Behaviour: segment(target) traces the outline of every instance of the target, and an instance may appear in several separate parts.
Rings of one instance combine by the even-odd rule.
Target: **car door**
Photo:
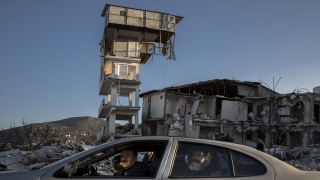
[[[173,142],[173,138],[164,138],[148,137],[143,138],[126,138],[122,140],[118,140],[113,142],[109,144],[104,147],[97,148],[96,151],[93,151],[88,154],[84,154],[84,157],[75,157],[72,161],[80,161],[78,168],[82,166],[82,165],[91,161],[95,158],[101,160],[102,158],[99,159],[99,156],[105,156],[105,157],[110,158],[107,153],[113,156],[117,156],[122,149],[130,146],[143,150],[145,146],[147,150],[154,148],[154,152],[158,152],[158,156],[152,159],[152,161],[157,161],[156,163],[151,161],[149,168],[153,165],[155,166],[155,174],[151,177],[134,177],[131,179],[161,179],[167,162],[168,156],[170,152]],[[64,164],[56,166],[50,170],[41,177],[41,179],[48,180],[56,179],[57,180],[63,180],[78,179],[85,180],[102,179],[100,178],[107,179],[130,179],[130,177],[115,177],[111,175],[113,174],[108,175],[94,176],[72,176],[68,178],[56,176],[55,173],[58,174],[57,172],[61,172],[64,166]],[[159,150],[155,143],[160,143],[165,145],[159,147],[164,150]],[[106,155],[102,153],[107,152]]]
[[[164,172],[162,179],[166,180],[179,178],[180,179],[210,179],[225,180],[229,179],[258,180],[267,180],[274,179],[275,175],[273,167],[265,160],[252,153],[243,150],[239,147],[231,146],[231,143],[214,143],[217,141],[212,141],[197,139],[187,139],[175,138],[172,149],[169,155],[169,159]]]

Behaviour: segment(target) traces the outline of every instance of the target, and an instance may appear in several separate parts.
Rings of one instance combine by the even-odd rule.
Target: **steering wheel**
[[[88,167],[89,172],[89,176],[99,176],[97,172],[97,167],[96,167],[91,164],[89,164]]]

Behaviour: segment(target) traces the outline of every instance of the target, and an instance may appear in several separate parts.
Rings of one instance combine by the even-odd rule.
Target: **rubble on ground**
[[[31,151],[24,151],[17,149],[1,152],[0,153],[0,171],[13,170],[11,171],[27,170],[36,169],[52,163],[77,153],[83,151],[93,148],[95,146],[91,143],[86,143],[82,141],[77,142],[70,142],[54,144],[51,146],[44,146],[39,149]]]
[[[31,151],[24,151],[17,149],[1,152],[0,153],[0,171],[13,170],[13,171],[26,170],[37,169],[74,154],[83,151],[93,148],[95,145],[91,143],[86,143],[82,141],[77,142],[71,142],[61,143],[55,144],[51,146],[44,146],[39,149]],[[265,152],[301,170],[308,171],[320,171],[320,144],[313,144],[305,148],[299,147],[289,148],[285,146],[275,146],[269,150],[265,149]],[[96,164],[98,171],[101,175],[112,174],[115,172],[111,165],[112,159],[109,158]],[[138,160],[141,162],[145,154],[138,154]]]
[[[310,145],[306,148],[300,147],[289,148],[285,146],[275,146],[275,148],[271,148],[270,150],[266,152],[291,165],[292,166],[305,171],[320,171],[320,144],[312,144],[314,145]]]

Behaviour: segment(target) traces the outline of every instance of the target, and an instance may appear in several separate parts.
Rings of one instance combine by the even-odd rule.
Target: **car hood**
[[[40,177],[47,171],[43,169],[39,169],[37,170],[31,170],[17,171],[13,171],[1,172],[0,175],[0,179],[3,180],[16,180],[20,179],[27,180],[35,180],[40,179]]]

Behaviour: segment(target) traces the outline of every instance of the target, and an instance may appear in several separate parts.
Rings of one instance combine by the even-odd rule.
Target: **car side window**
[[[110,178],[114,178],[114,174],[119,171],[120,172],[123,168],[120,162],[121,158],[121,152],[127,148],[137,152],[137,156],[138,166],[138,172],[135,168],[131,172],[133,178],[138,176],[150,178],[154,178],[157,174],[161,162],[164,155],[165,150],[168,141],[154,140],[150,140],[148,141],[142,141],[122,143],[117,144],[110,147],[107,146],[104,148],[83,156],[70,162],[70,164],[65,164],[65,166],[60,168],[53,173],[53,177],[58,178],[65,178],[69,177],[72,178],[89,177]]]
[[[266,168],[262,163],[255,159],[246,155],[235,151],[231,151],[234,168],[235,174],[235,176],[251,176],[264,174],[266,172]]]
[[[188,143],[180,142],[175,156],[173,167],[172,166],[170,177],[221,177],[232,176],[231,166],[227,149],[222,148],[214,146],[200,144],[194,143]]]

